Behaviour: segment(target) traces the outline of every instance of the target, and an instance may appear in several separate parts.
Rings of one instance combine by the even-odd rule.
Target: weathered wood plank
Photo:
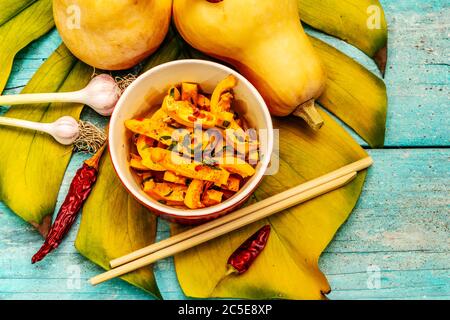
[[[450,189],[448,174],[450,170],[450,149],[432,149],[408,150],[377,150],[369,151],[375,160],[375,166],[370,169],[367,182],[357,207],[347,222],[341,229],[320,260],[321,268],[327,275],[333,289],[330,299],[438,298],[450,299],[450,236],[449,227],[450,200],[448,196]],[[73,244],[76,233],[76,227],[60,248],[41,263],[33,267],[30,263],[31,257],[43,241],[36,232],[5,208],[0,206],[0,299],[20,298],[29,299],[61,298],[68,299],[151,299],[149,295],[117,279],[97,287],[92,287],[86,283],[87,279],[101,270],[74,251]],[[185,299],[177,282],[172,258],[158,262],[156,269],[157,281],[165,299]],[[168,223],[162,221],[158,226],[158,238],[168,237]],[[368,283],[376,275],[379,269],[380,288],[370,289]],[[84,158],[78,155],[72,163],[69,172],[74,172]],[[60,202],[68,187],[66,183],[61,190]],[[77,285],[77,271],[80,277],[79,289]],[[71,174],[69,173],[64,181],[69,181]]]

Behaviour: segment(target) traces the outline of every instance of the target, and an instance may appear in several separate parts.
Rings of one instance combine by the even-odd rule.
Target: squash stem
[[[316,100],[312,99],[297,107],[293,114],[296,116],[301,118],[305,120],[310,127],[315,130],[318,130],[323,126],[324,122],[323,118],[321,116],[318,112],[315,105],[315,101]]]

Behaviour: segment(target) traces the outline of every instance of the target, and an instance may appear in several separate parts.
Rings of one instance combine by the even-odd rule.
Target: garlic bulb
[[[80,131],[78,122],[74,118],[67,116],[65,116],[50,124],[48,124],[48,128],[47,133],[53,136],[55,140],[64,145],[70,145],[74,143],[80,135]]]
[[[87,87],[77,93],[80,94],[80,101],[88,105],[98,113],[104,116],[109,116],[112,114],[113,110],[121,95],[121,91],[115,80],[111,76],[107,74],[102,74],[93,78],[90,82]]]

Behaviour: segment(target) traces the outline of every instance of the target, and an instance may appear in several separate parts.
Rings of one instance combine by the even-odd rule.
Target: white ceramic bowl
[[[196,223],[211,219],[227,213],[244,203],[260,183],[269,164],[273,148],[273,126],[269,111],[262,97],[252,84],[237,72],[223,65],[203,60],[180,60],[163,64],[152,69],[143,74],[127,88],[117,104],[111,118],[109,130],[109,145],[112,162],[118,176],[127,190],[140,202],[156,214],[163,216],[181,223]],[[232,73],[238,80],[238,85],[234,90],[240,115],[248,122],[250,127],[258,130],[265,129],[267,134],[260,134],[260,148],[261,160],[256,169],[256,174],[231,198],[218,205],[198,210],[183,210],[164,205],[153,199],[144,192],[129,168],[129,153],[132,133],[126,129],[124,122],[142,115],[162,102],[164,96],[171,85],[183,82],[192,82],[199,83],[205,92],[212,92],[218,83]]]

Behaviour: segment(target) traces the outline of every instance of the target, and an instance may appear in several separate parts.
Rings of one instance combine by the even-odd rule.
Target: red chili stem
[[[228,260],[228,265],[232,271],[241,274],[245,273],[264,249],[267,243],[270,233],[271,228],[270,225],[266,225],[260,229],[248,239],[235,251],[233,253]]]
[[[72,181],[67,195],[49,232],[44,243],[40,249],[32,258],[32,262],[33,264],[41,260],[49,253],[58,247],[68,232],[75,221],[79,212],[90,193],[97,179],[99,162],[107,144],[105,144],[92,158],[84,162],[83,166],[77,171]]]

